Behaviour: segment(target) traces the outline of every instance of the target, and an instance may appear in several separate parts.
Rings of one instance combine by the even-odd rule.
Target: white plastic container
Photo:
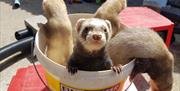
[[[46,77],[48,85],[49,86],[51,90],[56,91],[95,91],[99,90],[108,91],[119,91],[122,87],[121,83],[125,81],[128,76],[131,72],[134,66],[134,62],[133,61],[124,66],[121,73],[117,75],[112,70],[102,71],[91,72],[83,71],[78,71],[78,73],[72,76],[73,75],[69,74],[66,68],[66,67],[56,63],[48,58],[45,54],[46,44],[46,39],[44,33],[44,31],[38,31],[36,35],[35,44],[35,51],[34,51],[39,61],[46,71]],[[76,22],[79,18],[87,18],[92,17],[92,14],[71,14],[69,16],[73,26]]]

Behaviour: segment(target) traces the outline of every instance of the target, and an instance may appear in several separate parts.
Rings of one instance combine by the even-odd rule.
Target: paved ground
[[[25,28],[24,21],[27,18],[42,14],[41,5],[41,1],[43,0],[22,0],[21,7],[17,9],[12,9],[12,4],[13,4],[12,0],[0,0],[0,47],[2,47],[6,45],[15,41],[17,40],[14,37],[14,32]],[[16,72],[18,68],[25,67],[32,64],[26,59],[21,59],[23,60],[20,60],[16,63],[11,66],[0,72],[0,91],[6,91],[8,87],[10,81],[13,76]],[[173,91],[180,91],[180,35],[176,35],[176,39],[175,43],[171,46],[172,51],[174,54],[176,58],[175,63],[175,67],[174,76],[175,80],[174,84]],[[95,4],[91,4],[85,3],[87,4],[78,4],[68,5],[67,4],[69,13],[82,12],[94,12],[98,7],[99,6]],[[18,57],[14,59],[11,59],[11,61],[18,59]],[[138,5],[136,4],[135,4],[131,2],[132,5]],[[130,0],[130,1],[134,1],[135,2],[134,0]],[[141,0],[136,0],[139,1]]]

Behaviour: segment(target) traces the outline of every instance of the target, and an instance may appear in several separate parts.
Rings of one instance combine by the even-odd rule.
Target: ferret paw
[[[77,74],[78,68],[76,67],[68,66],[68,72],[72,74],[70,75],[74,75],[76,72]]]
[[[116,66],[111,67],[111,68],[115,73],[120,74],[122,70],[122,65],[118,64],[120,65]]]

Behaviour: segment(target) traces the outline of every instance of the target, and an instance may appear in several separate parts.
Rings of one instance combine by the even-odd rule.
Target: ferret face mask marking
[[[79,40],[85,48],[86,49],[89,51],[95,51],[100,49],[105,46],[106,43],[110,40],[112,33],[111,23],[107,20],[105,20],[94,18],[86,19],[82,18],[84,19],[79,19],[76,25],[76,29],[78,33],[78,38]]]

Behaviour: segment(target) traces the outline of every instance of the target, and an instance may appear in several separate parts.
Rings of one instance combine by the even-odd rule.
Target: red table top
[[[144,27],[153,29],[157,31],[160,30],[167,29],[167,27],[173,25],[173,22],[172,22],[168,19],[156,12],[146,7],[128,7],[124,9],[119,15],[121,17],[119,17],[122,23],[123,24],[127,26],[128,27]]]

